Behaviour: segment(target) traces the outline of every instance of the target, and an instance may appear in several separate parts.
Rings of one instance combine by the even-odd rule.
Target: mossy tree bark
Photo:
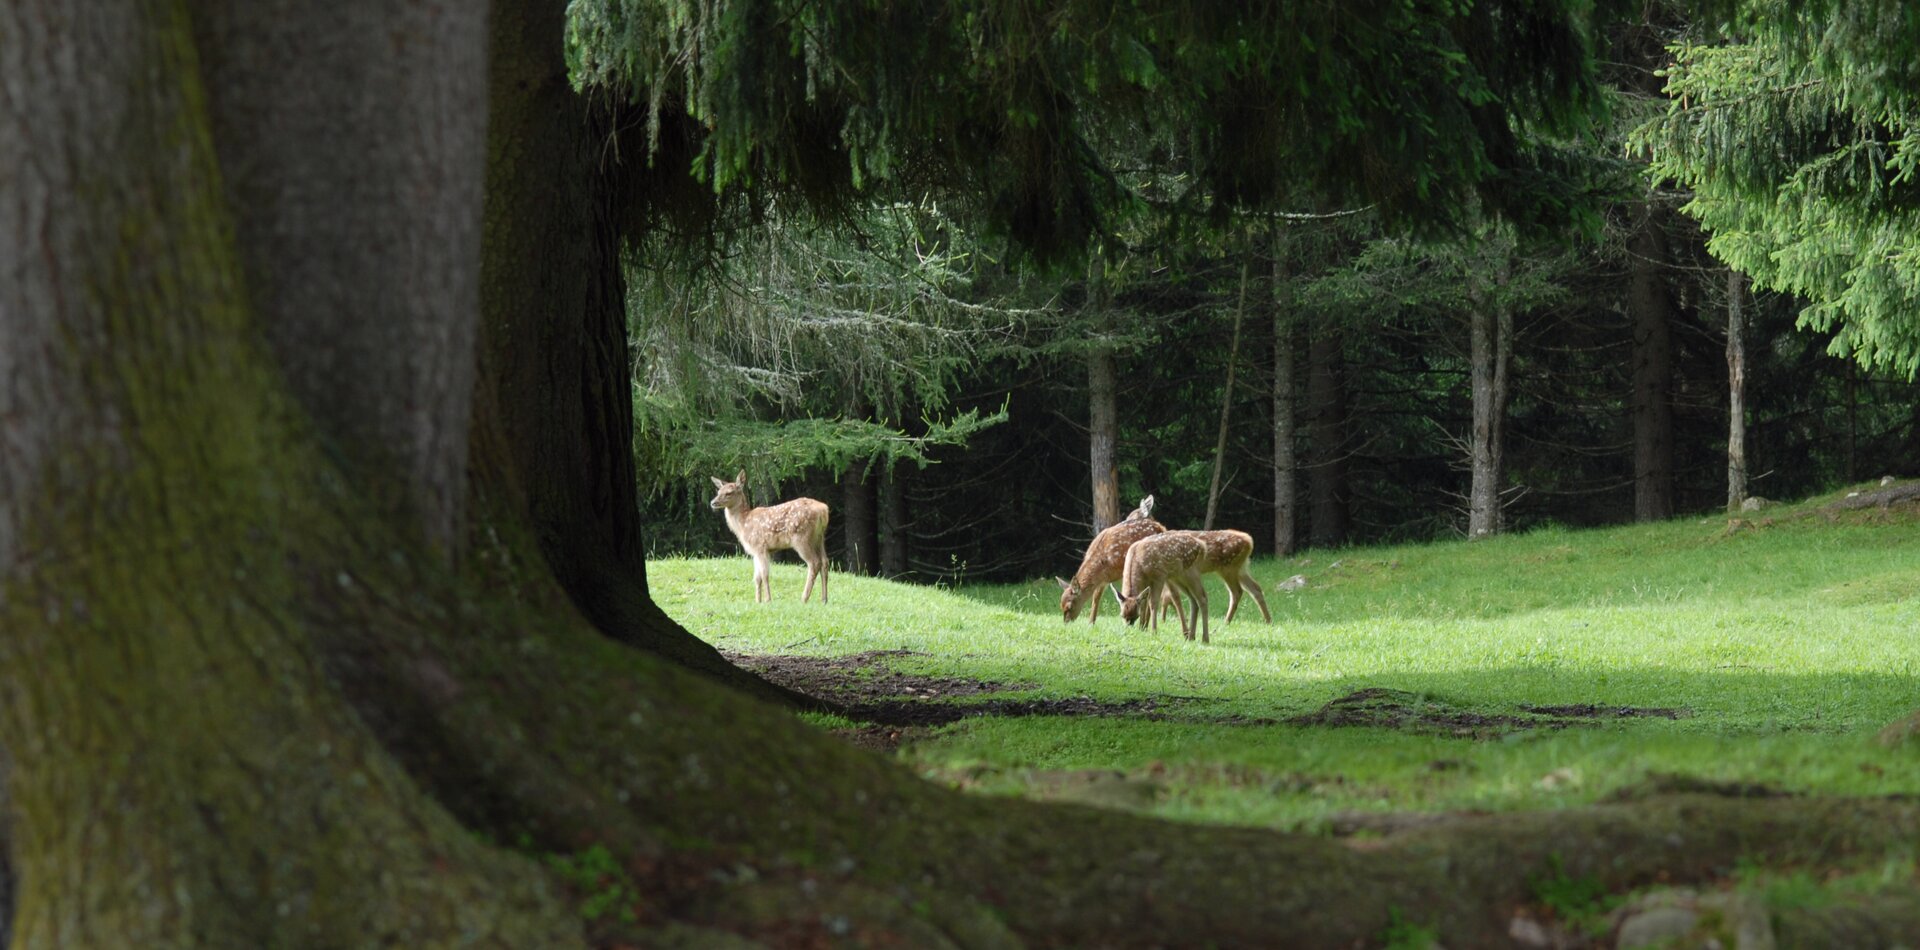
[[[0,380],[9,447],[0,474],[0,742],[8,751],[12,859],[20,878],[15,946],[211,946],[420,944],[464,933],[476,943],[503,946],[579,943],[578,930],[528,861],[478,844],[395,763],[328,682],[307,603],[355,601],[379,526],[401,522],[390,502],[422,486],[420,442],[391,431],[385,493],[347,494],[341,467],[317,449],[328,436],[287,397],[288,375],[269,366],[247,298],[215,157],[200,58],[184,5],[104,1],[88,5],[17,3],[0,8],[0,85],[8,90],[0,162]],[[395,546],[445,514],[419,504]],[[468,41],[455,25],[422,44]],[[478,7],[448,13],[477,23]]]

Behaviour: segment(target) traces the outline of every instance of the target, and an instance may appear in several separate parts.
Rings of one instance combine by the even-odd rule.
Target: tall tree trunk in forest
[[[1478,283],[1471,291],[1471,381],[1473,412],[1471,447],[1468,539],[1479,539],[1500,533],[1503,527],[1501,495],[1504,477],[1504,431],[1510,390],[1509,377],[1513,339],[1513,316],[1504,296],[1508,265],[1501,264],[1492,293]]]
[[[1205,530],[1213,530],[1221,489],[1221,482],[1229,431],[1230,416],[1242,329],[1246,312],[1248,283],[1253,252],[1249,249],[1240,274],[1239,300],[1236,307],[1216,443],[1204,525]]]
[[[1348,526],[1348,486],[1349,454],[1344,356],[1345,336],[1336,319],[1323,312],[1314,313],[1309,344],[1308,408],[1310,456],[1307,469],[1310,512],[1310,540],[1314,547],[1337,547],[1346,543]]]
[[[1632,408],[1634,453],[1635,521],[1646,522],[1670,518],[1674,512],[1674,441],[1671,390],[1671,325],[1674,309],[1667,282],[1669,251],[1664,227],[1666,212],[1650,200],[1644,204],[1629,243],[1630,273],[1629,301],[1632,329]]]
[[[1273,245],[1272,296],[1274,308],[1273,456],[1274,548],[1276,556],[1290,555],[1295,551],[1298,537],[1296,423],[1296,369],[1300,324],[1295,318],[1286,268],[1287,252],[1283,231],[1275,228]]]
[[[904,471],[898,464],[885,464],[880,475],[880,536],[879,541],[880,569],[882,576],[889,578],[901,578],[909,571],[909,543],[904,484]]]
[[[1742,272],[1728,268],[1728,314],[1726,355],[1729,377],[1729,413],[1727,507],[1728,513],[1739,513],[1748,494],[1748,468],[1746,448],[1745,395],[1746,368],[1744,298],[1745,276]]]
[[[1088,355],[1090,452],[1094,534],[1121,520],[1121,512],[1116,460],[1118,436],[1117,405],[1117,370],[1114,349],[1104,341],[1111,327],[1104,257],[1096,250],[1089,265],[1087,305],[1094,323],[1097,342]]]
[[[495,0],[491,12],[479,340],[480,354],[471,467],[475,474],[480,541],[495,571],[520,579],[530,573],[517,565],[521,539],[502,536],[531,526],[531,541],[574,607],[599,629],[622,643],[651,650],[766,699],[797,703],[797,697],[735,667],[659,610],[648,589],[633,459],[631,384],[619,226],[630,173],[604,149],[614,123],[571,89],[563,56],[564,4],[535,0]]]
[[[869,477],[867,462],[857,461],[848,464],[840,476],[841,506],[834,519],[843,525],[843,558],[849,572],[867,576],[875,574],[878,569],[878,520],[876,516],[876,480]]]
[[[455,183],[477,176],[483,120],[483,5],[375,4],[301,20],[301,65],[277,64],[314,82],[303,106],[336,113],[368,82],[396,101],[430,87],[454,104],[419,165],[375,159],[383,174],[410,181],[421,167],[442,187],[341,189],[281,238],[279,254],[323,254],[325,262],[240,258],[228,199],[261,196],[244,180],[222,191],[213,135],[248,133],[238,114],[214,123],[202,74],[224,77],[247,55],[200,56],[199,45],[278,47],[283,34],[222,15],[191,27],[183,5],[102,1],[91,5],[0,6],[0,86],[10,93],[0,124],[0,365],[0,413],[10,430],[0,478],[0,740],[8,755],[12,853],[21,882],[14,926],[18,946],[259,946],[290,943],[387,944],[430,942],[462,933],[478,943],[578,945],[578,927],[545,893],[535,863],[478,843],[398,767],[339,695],[317,649],[314,604],[361,605],[403,549],[446,548],[446,520],[461,510],[465,420],[454,418],[472,358],[454,310],[414,294],[396,317],[410,348],[384,353],[359,348],[385,331],[281,308],[286,284],[254,288],[271,320],[257,321],[246,288],[261,276],[290,277],[301,263],[374,288],[401,275],[369,256],[354,225],[378,202],[423,279],[472,303],[476,193]],[[329,384],[299,377],[305,366],[271,366],[255,334],[275,319],[273,354],[304,345],[335,359],[334,406],[310,415],[298,408]],[[411,40],[398,72],[354,68],[393,35]],[[340,161],[355,144],[356,129],[340,144],[306,143]],[[366,495],[344,493],[345,475],[382,482]],[[379,556],[342,563],[335,556],[356,544]],[[341,438],[378,432],[382,446],[341,444]],[[409,423],[344,417],[345,406]]]

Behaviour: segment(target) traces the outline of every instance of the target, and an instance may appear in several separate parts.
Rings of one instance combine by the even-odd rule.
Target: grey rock
[[[1296,591],[1304,588],[1308,586],[1308,581],[1305,575],[1296,574],[1277,584],[1276,589],[1280,591]]]
[[[1767,499],[1757,495],[1748,497],[1742,502],[1741,509],[1744,512],[1749,512],[1758,511],[1772,503]]]

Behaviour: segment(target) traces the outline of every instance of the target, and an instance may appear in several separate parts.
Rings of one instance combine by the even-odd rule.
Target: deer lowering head
[[[1138,540],[1165,531],[1164,527],[1146,515],[1152,508],[1152,496],[1148,496],[1127,519],[1102,531],[1089,546],[1076,573],[1071,581],[1055,577],[1062,589],[1061,608],[1063,622],[1072,622],[1091,599],[1090,623],[1096,622],[1105,586],[1120,579],[1127,549]]]
[[[1151,535],[1133,544],[1125,555],[1121,593],[1122,617],[1129,623],[1139,623],[1143,609],[1150,625],[1157,630],[1158,612],[1151,607],[1160,602],[1163,592],[1184,593],[1193,604],[1193,617],[1182,616],[1182,633],[1189,640],[1193,639],[1193,626],[1206,623],[1207,602],[1198,567],[1205,555],[1204,545],[1189,531],[1174,531]]]
[[[743,469],[731,483],[712,477],[716,492],[709,507],[723,512],[730,529],[754,563],[755,602],[771,601],[770,580],[770,555],[777,550],[795,550],[806,564],[808,573],[802,602],[810,599],[816,577],[819,581],[823,605],[828,601],[828,564],[824,542],[829,520],[829,506],[810,498],[799,498],[780,504],[762,508],[753,507],[745,487],[746,475]]]

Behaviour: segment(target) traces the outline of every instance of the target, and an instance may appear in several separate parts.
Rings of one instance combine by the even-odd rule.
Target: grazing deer
[[[756,602],[770,602],[770,554],[777,550],[794,549],[806,564],[808,571],[803,603],[810,599],[816,576],[819,580],[823,605],[828,602],[828,564],[825,541],[829,520],[829,507],[822,502],[804,497],[764,508],[753,508],[745,486],[746,474],[743,469],[732,483],[712,478],[717,491],[710,503],[710,508],[723,511],[729,527],[753,562]]]
[[[1160,604],[1162,597],[1171,594],[1178,606],[1178,595],[1183,591],[1192,602],[1194,610],[1191,619],[1183,613],[1181,619],[1182,634],[1189,640],[1193,639],[1193,625],[1202,626],[1204,639],[1207,614],[1206,593],[1200,579],[1199,566],[1206,556],[1206,547],[1192,531],[1174,531],[1151,535],[1131,545],[1125,554],[1121,590],[1122,617],[1129,624],[1138,624],[1143,605]],[[1147,607],[1147,621],[1151,628],[1157,630],[1160,612]]]
[[[1200,575],[1217,572],[1228,587],[1229,603],[1225,619],[1230,623],[1236,614],[1242,592],[1252,594],[1266,622],[1272,623],[1271,614],[1260,586],[1247,569],[1253,545],[1250,535],[1235,530],[1166,532],[1138,542],[1128,551],[1123,584],[1123,617],[1132,623],[1138,610],[1125,595],[1139,592],[1143,585],[1152,588],[1169,583],[1188,592],[1200,614],[1196,625],[1183,620],[1182,629],[1188,639],[1193,639],[1191,626],[1200,626],[1202,643],[1210,642],[1209,618],[1205,614],[1207,601],[1202,587],[1200,596],[1194,598],[1192,589],[1200,587]],[[1136,553],[1147,542],[1180,554],[1177,564],[1174,555],[1154,550]],[[1198,552],[1189,562],[1186,558],[1186,552],[1197,546]]]
[[[1121,579],[1126,551],[1134,542],[1166,530],[1162,525],[1149,517],[1155,501],[1149,494],[1126,519],[1105,529],[1090,544],[1072,581],[1054,577],[1062,589],[1061,610],[1064,622],[1073,622],[1091,597],[1090,624],[1096,622],[1106,585]]]

